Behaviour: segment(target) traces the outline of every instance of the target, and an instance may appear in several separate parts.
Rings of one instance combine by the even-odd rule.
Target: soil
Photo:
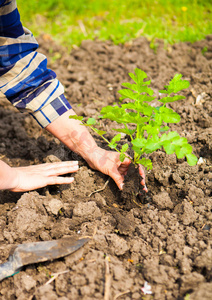
[[[83,159],[69,150],[39,126],[30,116],[20,113],[5,100],[0,101],[0,158],[12,166],[20,166],[58,160],[80,160],[80,168],[75,177],[75,181],[70,185],[49,187],[26,193],[0,192],[0,263],[5,262],[13,245],[33,241],[45,241],[70,236],[91,236],[92,240],[75,253],[63,258],[48,262],[26,266],[17,274],[0,282],[0,299],[40,299],[62,300],[71,299],[151,299],[158,300],[169,299],[210,300],[212,293],[212,212],[212,170],[212,34],[204,40],[193,43],[181,43],[171,46],[157,40],[157,47],[152,50],[146,38],[139,38],[123,45],[114,45],[110,42],[92,41],[84,41],[80,47],[69,52],[46,36],[39,37],[40,51],[48,57],[49,65],[57,74],[64,86],[66,95],[76,112],[87,117],[97,117],[103,106],[118,102],[121,83],[129,81],[128,73],[137,67],[145,71],[152,81],[152,86],[156,94],[177,73],[181,73],[184,79],[190,80],[190,87],[183,92],[187,99],[169,105],[181,115],[181,123],[169,127],[187,138],[199,160],[196,166],[190,167],[184,159],[176,159],[175,155],[166,155],[164,151],[157,151],[150,156],[153,162],[153,169],[146,172],[146,182],[149,191],[145,196],[127,201],[130,192],[123,197],[111,178],[103,191],[91,193],[103,187],[108,179],[106,175],[90,169]],[[107,136],[109,140],[114,134],[115,123],[104,121],[101,128],[108,132]],[[59,275],[50,283],[46,285],[52,274],[64,271],[69,271]],[[144,285],[146,281],[151,287],[152,294],[145,294]],[[95,137],[98,144],[103,147],[107,147],[99,138]]]

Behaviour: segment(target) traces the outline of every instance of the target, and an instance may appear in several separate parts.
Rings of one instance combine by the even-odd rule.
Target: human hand
[[[120,190],[122,190],[124,182],[124,177],[127,173],[129,165],[130,165],[131,161],[129,158],[125,158],[125,159],[122,163],[119,158],[120,154],[114,151],[107,151],[101,148],[97,147],[96,149],[89,153],[89,154],[90,155],[85,158],[90,166],[92,168],[100,171],[105,174],[110,176],[115,182]],[[141,183],[144,187],[143,190],[147,192],[147,188],[145,184],[145,174],[143,169],[141,165],[139,165],[139,173],[142,178]]]
[[[7,188],[14,192],[23,192],[32,190],[44,187],[48,185],[63,184],[69,184],[74,181],[74,177],[60,177],[59,175],[76,172],[79,167],[77,161],[66,161],[68,162],[46,163],[37,165],[33,165],[25,167],[10,168],[16,173],[13,175],[14,179],[13,188]]]

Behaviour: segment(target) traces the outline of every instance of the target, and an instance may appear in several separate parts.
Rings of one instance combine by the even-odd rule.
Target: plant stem
[[[107,142],[109,145],[110,143],[103,135],[99,134],[97,129],[90,125],[88,125],[84,122],[82,120],[82,123],[87,125],[88,126],[96,133],[100,136],[101,136],[103,140]],[[132,158],[128,156],[124,153],[123,153],[127,159],[128,157],[134,165],[134,162]],[[120,154],[122,154],[121,150],[120,152],[116,147],[114,148],[112,148]]]

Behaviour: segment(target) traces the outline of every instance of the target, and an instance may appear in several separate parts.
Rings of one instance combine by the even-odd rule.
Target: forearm
[[[71,115],[75,115],[75,112],[71,109],[65,113],[50,124],[45,128],[56,137],[71,150],[79,154],[92,166],[92,162],[90,161],[90,157],[93,156],[94,152],[101,151],[101,149],[97,145],[94,139],[85,126],[82,126],[82,123],[80,121],[68,118]]]
[[[0,190],[9,189],[13,189],[15,187],[16,181],[16,174],[15,170],[8,165],[2,161],[0,161]]]

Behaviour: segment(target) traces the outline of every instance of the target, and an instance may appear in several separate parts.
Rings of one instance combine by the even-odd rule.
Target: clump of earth
[[[0,157],[12,167],[41,163],[49,160],[80,160],[80,169],[74,176],[75,180],[71,185],[53,186],[24,193],[0,192],[0,263],[7,261],[12,246],[26,242],[45,241],[71,236],[90,236],[92,240],[79,250],[69,256],[49,262],[25,266],[19,273],[0,282],[0,298],[5,300],[12,299],[62,300],[71,299],[104,299],[105,293],[109,291],[110,299],[148,299],[161,300],[176,299],[203,300],[211,299],[212,291],[212,212],[212,172],[212,34],[203,40],[193,43],[181,43],[168,46],[158,39],[156,52],[150,48],[149,42],[143,37],[122,45],[114,45],[110,42],[84,40],[79,48],[73,49],[70,53],[64,48],[44,36],[39,38],[40,51],[47,56],[49,65],[57,74],[64,86],[66,95],[77,114],[87,117],[97,117],[102,107],[119,101],[118,91],[122,83],[129,81],[128,73],[133,71],[137,67],[145,71],[157,96],[161,90],[177,72],[190,82],[190,87],[182,92],[187,99],[169,104],[181,117],[181,122],[169,127],[187,138],[199,160],[197,166],[190,167],[184,159],[177,159],[175,155],[168,155],[161,149],[150,155],[153,162],[153,169],[145,172],[148,191],[141,202],[139,197],[131,201],[127,201],[127,192],[123,197],[111,178],[107,184],[108,177],[89,168],[85,161],[43,130],[39,126],[28,114],[21,114],[6,100],[0,101]],[[107,138],[112,138],[115,133],[112,129],[116,124],[105,120],[102,124],[102,129],[107,131]],[[152,294],[145,294],[145,282],[149,283]],[[95,135],[96,143],[107,149],[106,145]],[[59,274],[50,284],[48,281],[55,272]],[[111,280],[108,285],[108,275]]]

